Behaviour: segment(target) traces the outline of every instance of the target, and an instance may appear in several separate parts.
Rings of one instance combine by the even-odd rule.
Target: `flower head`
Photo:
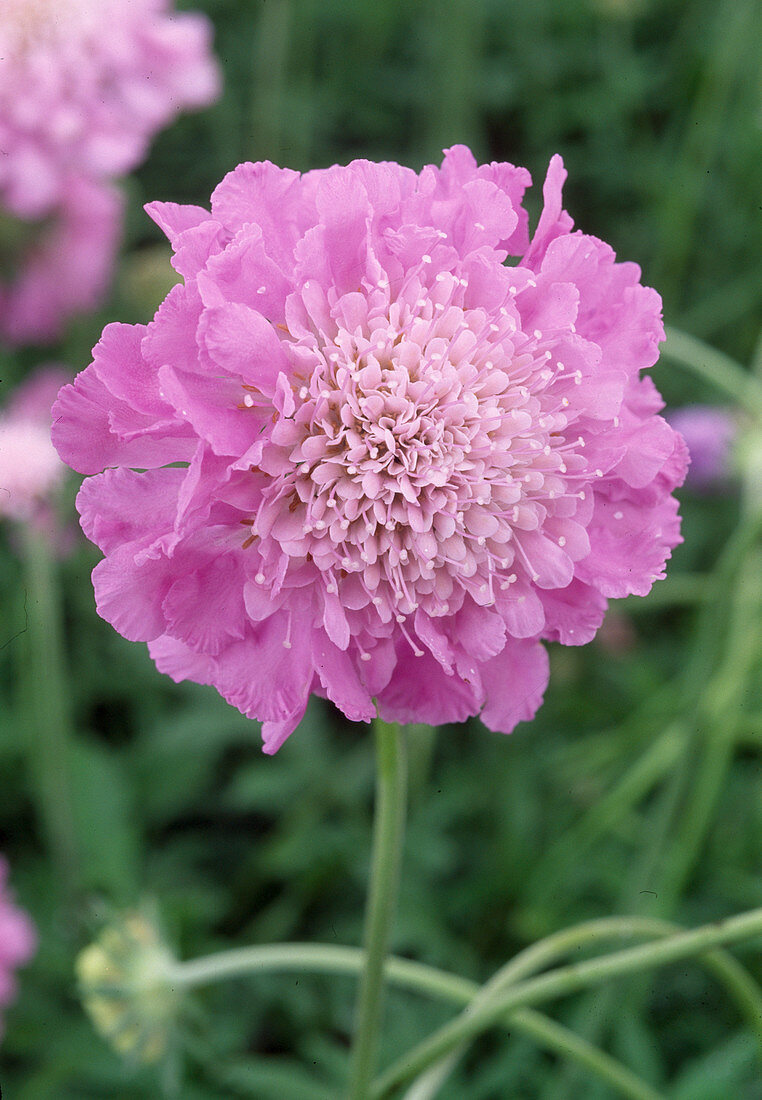
[[[36,934],[30,918],[17,907],[7,887],[8,866],[6,860],[0,856],[0,1008],[4,1008],[12,1002],[16,995],[15,970],[30,960],[36,948]],[[2,1023],[0,1019],[0,1034],[2,1031]]]
[[[0,30],[0,135],[0,205],[19,217],[33,219],[46,216],[65,199],[72,175],[90,179],[111,178],[132,170],[144,157],[150,138],[184,108],[204,106],[218,94],[218,70],[209,54],[210,25],[202,15],[174,13],[172,0],[18,0],[4,0]]]
[[[63,480],[66,470],[50,441],[51,407],[61,386],[70,379],[70,374],[63,367],[47,366],[38,370],[17,389],[4,409],[0,410],[0,516],[27,523],[48,526],[52,520],[51,502],[53,494]]]
[[[490,728],[507,731],[536,712],[548,678],[542,638],[580,645],[595,635],[610,597],[647,593],[679,538],[678,506],[669,493],[684,477],[686,458],[681,438],[658,415],[660,396],[639,372],[655,363],[663,334],[658,294],[640,285],[637,266],[617,263],[607,244],[575,231],[561,204],[562,162],[553,157],[544,189],[545,208],[530,244],[521,201],[529,173],[504,163],[478,167],[467,149],[457,146],[418,175],[397,165],[362,162],[301,175],[266,164],[243,164],[223,180],[212,197],[212,211],[161,203],[147,208],[171,240],[185,284],[172,289],[150,326],[108,326],[87,370],[60,394],[53,437],[64,460],[89,475],[77,499],[84,530],[107,554],[93,575],[99,612],[128,638],[146,640],[161,671],[213,685],[242,712],[262,720],[265,751],[273,752],[297,725],[311,691],[329,697],[352,720],[383,719],[438,724],[478,713]]]
[[[174,959],[153,925],[141,913],[130,913],[106,927],[96,941],[83,950],[77,958],[76,969],[83,1003],[97,1030],[123,1055],[131,1055],[144,1062],[155,1062],[166,1052],[180,1005],[180,996],[172,979]]]
[[[688,485],[700,491],[718,487],[727,482],[731,469],[731,458],[733,447],[739,434],[739,420],[729,409],[708,405],[693,405],[678,409],[669,416],[669,423],[684,437],[690,456],[690,465],[688,477]]]

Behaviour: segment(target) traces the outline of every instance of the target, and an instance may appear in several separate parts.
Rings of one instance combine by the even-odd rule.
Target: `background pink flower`
[[[731,473],[731,457],[733,448],[739,433],[738,419],[729,409],[707,405],[691,405],[676,410],[669,415],[669,423],[684,437],[690,456],[690,464],[687,481],[689,486],[698,490],[718,488],[727,483]]]
[[[36,935],[33,924],[27,915],[17,907],[7,886],[8,870],[7,861],[0,855],[0,1008],[4,1008],[12,1002],[16,995],[17,987],[15,971],[32,957],[36,948]],[[0,1017],[0,1036],[3,1029],[2,1021]]]
[[[39,369],[18,387],[0,414],[0,516],[49,528],[53,521],[52,496],[66,475],[66,468],[59,458],[50,440],[51,408],[59,388],[69,380],[71,374],[62,367],[48,366]]]
[[[96,308],[108,292],[121,235],[123,197],[115,186],[78,177],[70,177],[59,204],[42,223],[31,226],[24,245],[9,257],[10,275],[0,274],[0,338],[11,344],[44,342],[55,339],[70,316]]]
[[[579,645],[594,637],[610,597],[647,594],[680,536],[676,501],[669,493],[684,477],[687,456],[681,439],[659,415],[660,395],[638,372],[654,364],[663,335],[658,294],[640,285],[637,265],[618,262],[605,243],[576,231],[562,205],[563,163],[554,156],[544,188],[544,211],[530,243],[522,200],[530,175],[508,164],[477,165],[467,148],[456,147],[422,172],[362,161],[302,175],[267,164],[243,164],[223,180],[212,197],[212,210],[155,203],[148,210],[169,236],[185,284],[173,288],[149,326],[110,325],[96,348],[92,365],[62,392],[55,409],[54,440],[63,459],[90,477],[77,498],[84,531],[107,555],[93,573],[98,609],[127,638],[146,641],[161,671],[213,685],[245,714],[262,720],[265,751],[274,752],[301,719],[310,691],[329,697],[351,720],[383,719],[438,724],[479,714],[490,728],[507,732],[537,711],[547,682],[548,662],[541,638]]]
[[[183,110],[210,104],[219,92],[219,73],[210,53],[211,25],[203,15],[174,12],[171,0],[4,0],[0,28],[0,123],[0,204],[18,217],[33,219],[43,217],[67,199],[71,175],[97,179],[124,175],[141,162],[153,135]]]
[[[176,13],[170,0],[3,0],[0,27],[0,338],[12,344],[56,339],[69,316],[96,307],[107,294],[121,232],[122,198],[110,181],[132,170],[144,159],[152,136],[184,109],[205,106],[219,94],[219,73],[210,52],[211,25],[203,15]]]

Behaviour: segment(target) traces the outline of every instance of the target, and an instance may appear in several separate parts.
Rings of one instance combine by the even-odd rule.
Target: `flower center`
[[[261,583],[274,576],[285,553],[290,571],[315,566],[329,594],[339,594],[347,607],[374,605],[382,622],[401,621],[421,608],[431,617],[452,614],[468,595],[486,607],[519,579],[537,580],[538,574],[525,545],[564,499],[567,517],[577,507],[579,495],[569,486],[583,459],[561,434],[568,425],[561,364],[550,365],[551,355],[538,333],[525,335],[511,299],[491,313],[466,305],[467,281],[443,271],[427,286],[419,278],[409,279],[392,302],[386,284],[333,302],[331,332],[326,332],[325,317],[305,335],[290,334],[283,340],[293,359],[293,414],[278,419],[260,468],[270,476],[249,540],[262,554]]]

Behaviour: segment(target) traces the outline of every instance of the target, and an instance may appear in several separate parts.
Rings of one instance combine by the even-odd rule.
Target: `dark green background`
[[[395,159],[419,169],[456,141],[470,144],[479,159],[504,159],[530,167],[538,193],[550,155],[562,152],[569,172],[565,201],[578,226],[611,242],[664,295],[666,319],[748,363],[760,332],[762,228],[762,100],[759,2],[595,0],[562,4],[539,0],[448,0],[402,3],[341,0],[198,0],[214,22],[226,87],[220,103],[158,135],[147,163],[128,181],[129,211],[122,268],[112,300],[97,317],[77,322],[59,348],[3,356],[3,389],[51,357],[79,370],[106,320],[147,321],[168,285],[166,251],[140,204],[155,198],[204,203],[220,178],[242,160],[267,158],[302,170],[360,157]],[[68,678],[76,735],[78,831],[84,855],[83,893],[74,914],[63,909],[36,808],[26,744],[30,660],[24,635],[0,649],[0,847],[12,862],[15,890],[40,927],[42,948],[23,978],[0,1051],[0,1080],[10,1100],[156,1097],[158,1074],[123,1065],[93,1032],[77,1001],[72,960],[112,911],[154,899],[173,947],[183,958],[233,945],[289,939],[358,943],[367,869],[373,762],[368,728],[349,724],[319,701],[274,760],[260,755],[258,730],[207,689],[173,684],[155,671],[143,647],[125,642],[95,615],[88,575],[97,555],[83,543],[60,565]],[[587,917],[639,911],[694,924],[762,903],[762,804],[759,666],[735,706],[744,708],[730,766],[673,895],[663,884],[703,741],[682,759],[683,786],[658,781],[587,840],[579,828],[685,703],[685,668],[696,639],[696,610],[673,595],[685,575],[688,595],[705,596],[715,561],[738,520],[733,488],[712,497],[683,494],[686,544],[674,554],[673,575],[650,599],[617,605],[604,641],[576,650],[553,647],[551,685],[539,717],[506,739],[472,724],[412,735],[411,816],[394,950],[481,980],[530,940]],[[345,1066],[353,990],[349,979],[270,977],[229,982],[199,994],[200,1015],[189,1023],[186,1098],[255,1097],[264,1100],[336,1095]],[[698,966],[686,964],[558,1005],[556,1015],[611,1050],[675,1100],[762,1097],[760,1064],[729,1003]],[[450,1100],[603,1100],[612,1095],[519,1038],[481,1040],[441,1095]],[[395,1055],[449,1014],[411,995],[390,995],[383,1057]],[[24,602],[34,598],[7,530],[0,545],[1,645],[25,626]],[[671,405],[717,397],[684,371],[663,362],[653,374]],[[721,608],[703,654],[711,670],[720,660]],[[762,977],[758,952],[749,964]]]

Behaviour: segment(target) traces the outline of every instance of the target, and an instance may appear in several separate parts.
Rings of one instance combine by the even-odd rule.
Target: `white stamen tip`
[[[244,397],[243,403],[247,408],[251,408],[254,404],[254,400],[251,394],[246,393]]]
[[[255,577],[255,582],[258,584],[263,584],[265,580],[265,576],[262,572],[258,572]]]
[[[361,660],[366,662],[371,660],[371,654],[367,652],[363,652],[362,654],[361,652]]]

